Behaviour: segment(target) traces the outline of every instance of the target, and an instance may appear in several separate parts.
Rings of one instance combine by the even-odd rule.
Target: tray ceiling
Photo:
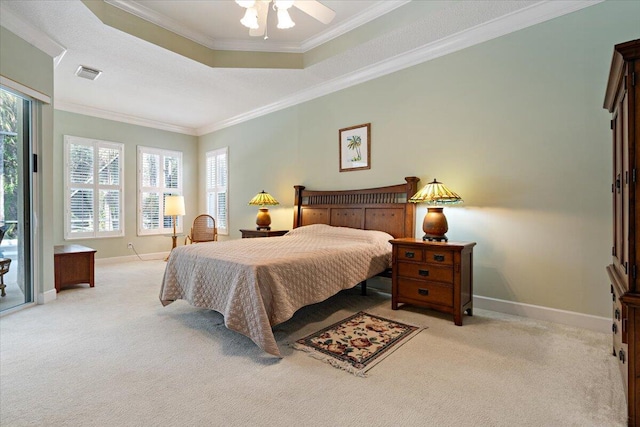
[[[269,17],[268,40],[252,38],[239,22],[244,10],[232,1],[155,0],[151,1],[96,0],[18,1],[0,0],[0,24],[50,55],[54,60],[54,108],[189,134],[200,135],[372,79],[594,4],[600,1],[321,1],[337,13],[330,25],[322,24],[298,10],[290,10],[296,27],[279,31]],[[74,75],[80,65],[100,70],[103,74],[94,82]],[[297,58],[297,69],[279,58]]]

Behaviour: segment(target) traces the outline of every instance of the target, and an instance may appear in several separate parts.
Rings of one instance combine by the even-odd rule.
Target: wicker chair
[[[215,219],[211,216],[203,213],[195,218],[189,235],[185,239],[185,245],[187,242],[194,243],[217,241],[218,234],[217,233],[217,229],[215,225]]]
[[[9,232],[13,225],[12,224],[8,225],[6,224],[0,227],[0,243],[1,243],[6,233]]]
[[[5,258],[0,258],[0,296],[4,297],[5,295],[6,297],[6,292],[5,290],[6,286],[4,283],[4,275],[9,272],[10,265],[11,263],[11,259]]]

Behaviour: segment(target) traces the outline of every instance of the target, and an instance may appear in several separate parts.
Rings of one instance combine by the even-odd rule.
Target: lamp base
[[[270,230],[271,217],[270,216],[268,208],[262,207],[260,207],[256,219],[257,230]]]
[[[177,236],[175,233],[175,229],[174,231],[174,235],[170,236],[172,237],[172,248],[169,254],[164,260],[165,262],[168,261],[169,258],[173,249],[175,249],[177,245]]]
[[[445,235],[448,230],[448,224],[442,207],[436,207],[430,206],[427,213],[424,218],[423,225],[423,230],[425,234],[422,241],[441,241],[448,242],[448,239]]]
[[[435,235],[425,234],[422,239],[424,241],[435,241],[440,242],[445,241],[443,242],[448,242],[448,238],[444,235]]]

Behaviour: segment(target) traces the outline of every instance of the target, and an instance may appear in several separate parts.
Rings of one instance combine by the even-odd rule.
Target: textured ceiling
[[[55,70],[54,106],[60,109],[192,134],[201,134],[408,66],[595,3],[586,1],[415,1],[411,2],[367,1],[323,1],[337,12],[336,19],[326,27],[297,10],[290,13],[298,25],[284,34],[270,29],[270,40],[253,39],[239,22],[238,6],[232,1],[146,1],[128,2],[109,0],[109,6],[119,3],[131,3],[120,7],[136,10],[137,15],[214,49],[287,50],[305,52],[305,68],[298,69],[213,68],[105,24],[80,1],[44,0],[17,1],[0,0],[1,24],[15,32],[30,30],[30,37],[45,38],[66,50]],[[104,74],[94,81],[77,78],[74,74],[79,64],[100,69]],[[7,24],[8,18],[20,23],[21,30]],[[383,3],[395,3],[392,7]]]

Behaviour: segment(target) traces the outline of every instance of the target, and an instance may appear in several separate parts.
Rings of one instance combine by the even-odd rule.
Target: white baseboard
[[[95,259],[95,264],[100,265],[107,265],[121,263],[123,262],[156,260],[164,260],[169,254],[169,252],[162,252],[158,253],[153,253],[143,254],[139,257],[135,255],[124,256],[107,258],[99,258]]]
[[[611,333],[611,319],[603,317],[539,306],[509,301],[480,296],[474,296],[474,308],[489,310],[507,314],[568,325],[598,332]]]
[[[504,300],[475,295],[474,297],[474,308],[482,309],[539,320],[552,322],[581,328],[598,332],[610,333],[612,320],[608,318],[534,305]],[[374,278],[368,282],[370,287],[387,293],[391,293],[391,281],[387,279]]]
[[[50,302],[56,300],[57,296],[57,293],[55,288],[42,293],[38,293],[37,295],[37,299],[36,300],[37,304],[45,304]]]

